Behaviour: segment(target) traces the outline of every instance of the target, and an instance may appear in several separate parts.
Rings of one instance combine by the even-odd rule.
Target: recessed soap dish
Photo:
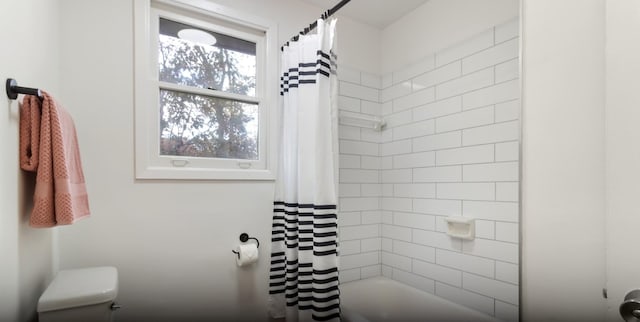
[[[471,218],[455,216],[451,216],[444,219],[447,223],[447,234],[452,237],[457,238],[468,240],[473,240],[475,237],[475,219]]]

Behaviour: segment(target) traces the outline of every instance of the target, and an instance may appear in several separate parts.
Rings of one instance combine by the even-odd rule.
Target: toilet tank
[[[115,267],[94,267],[88,268],[64,270],[60,271],[39,299],[38,304],[38,309],[39,322],[77,322],[82,321],[113,322],[113,311],[112,307],[118,291],[118,274]]]

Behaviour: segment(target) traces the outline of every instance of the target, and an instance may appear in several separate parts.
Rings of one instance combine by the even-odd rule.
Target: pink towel
[[[20,163],[22,169],[33,172],[37,172],[33,208],[30,218],[30,227],[48,227],[71,224],[90,215],[88,200],[81,163],[74,123],[68,112],[53,99],[48,93],[42,92],[44,98],[42,104],[36,96],[26,95],[23,100],[20,113]]]

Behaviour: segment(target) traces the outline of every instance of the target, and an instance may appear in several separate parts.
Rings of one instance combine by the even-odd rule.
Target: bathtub
[[[377,277],[340,284],[342,316],[344,322],[385,322],[389,321],[398,322],[431,322],[496,322],[497,320],[487,315],[454,303],[436,296],[384,277]]]

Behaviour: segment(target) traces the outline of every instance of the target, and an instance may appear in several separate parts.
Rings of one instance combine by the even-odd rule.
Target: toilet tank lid
[[[102,303],[114,300],[117,295],[118,287],[118,273],[116,267],[93,267],[91,268],[73,269],[60,271],[39,299],[37,310],[39,312],[45,312]]]

